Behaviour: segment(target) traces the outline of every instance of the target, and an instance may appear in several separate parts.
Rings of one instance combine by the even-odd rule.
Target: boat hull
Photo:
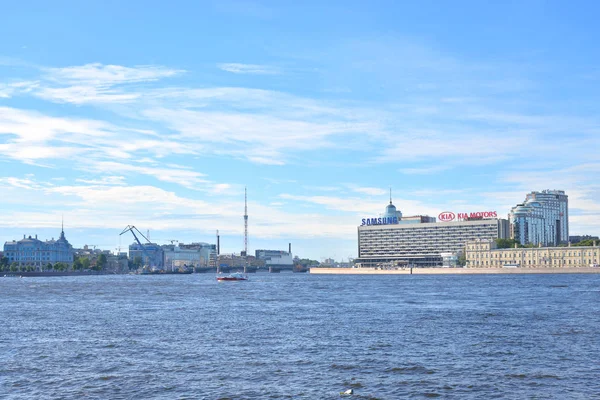
[[[228,281],[246,281],[247,279],[247,278],[229,277],[217,277],[217,281],[221,282]]]

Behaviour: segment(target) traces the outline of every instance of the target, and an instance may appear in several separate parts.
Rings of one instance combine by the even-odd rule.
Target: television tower
[[[248,233],[248,223],[247,202],[247,190],[245,186],[245,202],[244,221],[244,257],[247,257]]]

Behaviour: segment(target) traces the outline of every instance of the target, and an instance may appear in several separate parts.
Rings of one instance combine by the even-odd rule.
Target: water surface
[[[600,275],[440,275],[348,276],[258,273],[247,282],[216,283],[213,275],[198,274],[181,276],[92,276],[80,277],[0,279],[0,398],[15,399],[337,399],[343,390],[354,389],[352,398],[375,399],[422,398],[477,399],[488,398],[600,399]]]

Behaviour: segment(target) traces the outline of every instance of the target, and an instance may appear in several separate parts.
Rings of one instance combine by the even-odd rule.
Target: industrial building
[[[164,252],[163,248],[159,245],[155,243],[147,243],[143,244],[135,242],[129,246],[129,259],[135,262],[135,259],[138,258],[142,261],[142,266],[148,266],[155,267],[159,269],[164,268]]]
[[[547,268],[554,267],[558,268],[581,267],[597,267],[600,262],[600,248],[596,243],[592,246],[537,247],[523,248],[512,248],[498,249],[496,243],[491,240],[476,240],[467,242],[466,249],[466,254],[467,267],[489,268],[508,267],[515,267],[532,268],[537,267]]]
[[[464,220],[444,222],[435,222],[435,218],[426,216],[408,217],[403,217],[389,224],[390,218],[397,217],[398,213],[395,206],[390,202],[381,218],[366,218],[362,220],[363,225],[358,227],[358,257],[356,261],[359,266],[364,267],[394,268],[401,267],[428,267],[441,266],[445,260],[451,261],[464,251],[465,242],[476,239],[488,239],[507,238],[509,234],[508,220],[502,219],[464,216]],[[492,213],[473,213],[479,215],[496,215]]]

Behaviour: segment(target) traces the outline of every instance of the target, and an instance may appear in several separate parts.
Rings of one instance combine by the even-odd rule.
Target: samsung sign
[[[398,218],[396,217],[381,217],[377,218],[363,218],[362,221],[361,226],[363,226],[368,225],[366,226],[375,225],[381,225],[398,224]]]

